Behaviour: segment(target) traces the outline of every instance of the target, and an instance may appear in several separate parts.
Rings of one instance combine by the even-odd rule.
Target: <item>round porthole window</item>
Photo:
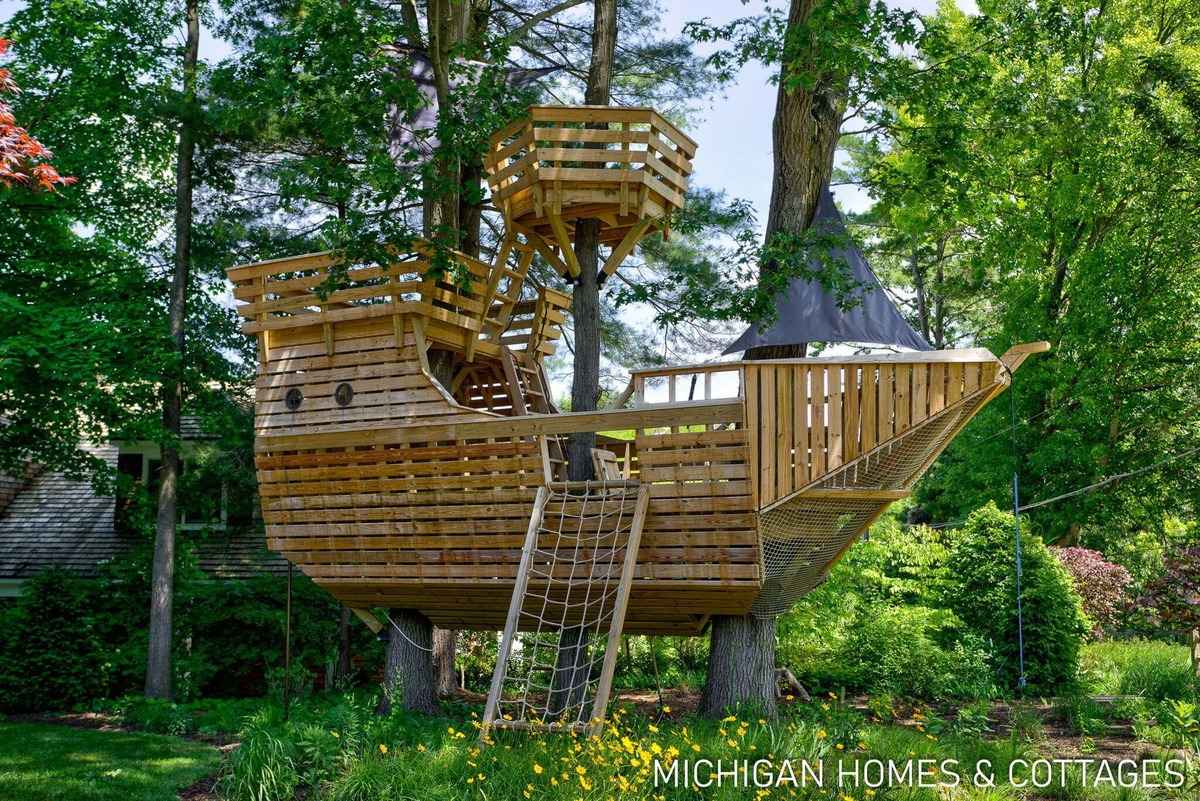
[[[335,390],[334,397],[337,404],[342,407],[348,406],[351,402],[354,395],[354,391],[352,387],[349,383],[340,383]]]
[[[303,392],[298,388],[293,388],[288,390],[285,396],[285,406],[290,411],[295,411],[300,407],[303,400]]]

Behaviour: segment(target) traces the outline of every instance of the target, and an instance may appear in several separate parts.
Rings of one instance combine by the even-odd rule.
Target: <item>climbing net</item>
[[[527,538],[508,622],[499,653],[484,724],[499,727],[581,728],[602,718],[611,682],[612,661],[604,658],[619,636],[648,494],[634,481],[606,481],[560,483],[541,489]]]

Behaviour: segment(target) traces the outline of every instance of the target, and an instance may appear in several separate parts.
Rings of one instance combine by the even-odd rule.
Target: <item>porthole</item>
[[[340,383],[335,390],[334,397],[337,404],[342,407],[348,406],[351,402],[354,395],[354,391],[352,387],[349,383]]]
[[[293,388],[288,390],[285,396],[285,405],[289,411],[295,411],[300,407],[303,400],[303,392],[298,388]]]

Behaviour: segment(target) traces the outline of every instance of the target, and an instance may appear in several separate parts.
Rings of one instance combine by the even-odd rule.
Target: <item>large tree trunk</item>
[[[722,717],[730,707],[745,704],[755,707],[765,716],[774,717],[776,713],[775,666],[775,645],[776,623],[775,618],[760,619],[748,616],[718,616],[713,619],[707,680],[701,698],[699,710],[702,715],[712,718]]]
[[[772,191],[765,238],[768,244],[777,233],[800,233],[811,224],[822,190],[829,180],[846,101],[846,77],[820,71],[802,51],[798,60],[782,66],[773,125],[774,169]],[[822,0],[791,0],[786,37],[794,37]],[[749,349],[744,356],[748,359],[764,359],[803,357],[805,346],[763,346]],[[805,70],[813,79],[810,88],[790,87],[784,79],[789,70]],[[761,266],[762,271],[770,271],[775,265],[768,263]]]
[[[574,351],[572,397],[572,411],[591,411],[597,408],[600,390],[599,378],[600,360],[600,310],[598,273],[600,220],[585,217],[576,221],[574,250],[581,269],[580,278],[572,293],[572,315],[574,330]],[[592,51],[584,103],[591,105],[608,105],[610,101],[612,72],[617,30],[617,13],[616,0],[595,0],[594,9]],[[568,442],[568,475],[573,480],[593,479],[590,453],[595,444],[595,433],[577,433],[570,436]]]
[[[788,50],[799,54],[793,61],[783,63],[773,124],[774,176],[765,240],[769,244],[777,233],[801,233],[811,225],[821,191],[829,181],[846,101],[846,76],[822,71],[815,62],[815,47]],[[702,714],[718,717],[726,707],[745,702],[762,706],[767,714],[775,714],[774,650],[775,620],[745,617],[717,616],[712,620],[710,658],[701,707]],[[747,359],[793,358],[805,356],[807,343],[751,348],[744,354]],[[786,37],[791,39],[823,0],[791,0]],[[812,81],[791,88],[784,78],[795,69],[807,73]],[[760,267],[765,274],[776,267],[768,262]]]
[[[458,687],[454,664],[455,660],[455,647],[457,631],[447,629],[435,628],[433,634],[433,665],[436,676],[436,691],[439,696],[450,696],[455,694]]]
[[[572,294],[572,315],[574,331],[574,354],[571,411],[597,410],[600,391],[599,375],[601,346],[599,284],[598,277],[600,220],[585,217],[576,221],[574,248],[581,274]],[[590,105],[609,105],[617,26],[616,0],[595,0],[592,51],[584,102]],[[570,629],[561,634],[549,706],[554,715],[579,702],[586,684],[586,672],[591,668],[585,657],[586,630]],[[567,440],[568,477],[572,480],[589,480],[594,478],[590,451],[595,445],[595,433],[573,433]]]
[[[425,616],[414,610],[392,609],[389,614],[391,619],[385,665],[383,693],[376,711],[379,715],[388,715],[394,707],[433,716],[438,711],[436,687],[433,666],[433,626]]]
[[[168,307],[169,327],[175,357],[162,381],[164,443],[162,447],[160,481],[153,561],[145,695],[152,698],[171,698],[172,688],[173,591],[178,482],[181,470],[179,443],[183,396],[183,371],[185,352],[186,301],[189,277],[192,210],[192,175],[195,141],[191,112],[196,100],[196,75],[199,41],[198,0],[187,0],[185,12],[187,32],[183,57],[183,88],[185,111],[180,120],[177,158],[175,220],[175,262]]]

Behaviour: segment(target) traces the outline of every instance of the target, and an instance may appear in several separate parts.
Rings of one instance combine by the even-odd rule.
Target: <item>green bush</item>
[[[956,615],[941,606],[940,587],[947,581],[948,534],[924,527],[905,530],[893,516],[873,526],[868,540],[854,545],[825,582],[779,619],[779,660],[795,672],[802,682],[820,690],[842,687],[855,692],[882,693],[927,698],[990,697],[996,693],[985,641],[965,627]]]
[[[65,709],[103,695],[110,690],[112,670],[100,637],[88,583],[61,571],[49,571],[26,581],[21,597],[0,611],[0,711],[11,712]]]
[[[1014,687],[1019,676],[1016,597],[1013,546],[1014,518],[990,504],[972,513],[947,559],[948,579],[944,588],[946,604],[972,629],[990,641],[999,680],[1006,687]],[[1022,537],[1023,560],[1022,599],[1024,618],[1025,669],[1030,690],[1051,694],[1069,686],[1076,677],[1082,640],[1091,627],[1069,575],[1040,539],[1025,532]]]

